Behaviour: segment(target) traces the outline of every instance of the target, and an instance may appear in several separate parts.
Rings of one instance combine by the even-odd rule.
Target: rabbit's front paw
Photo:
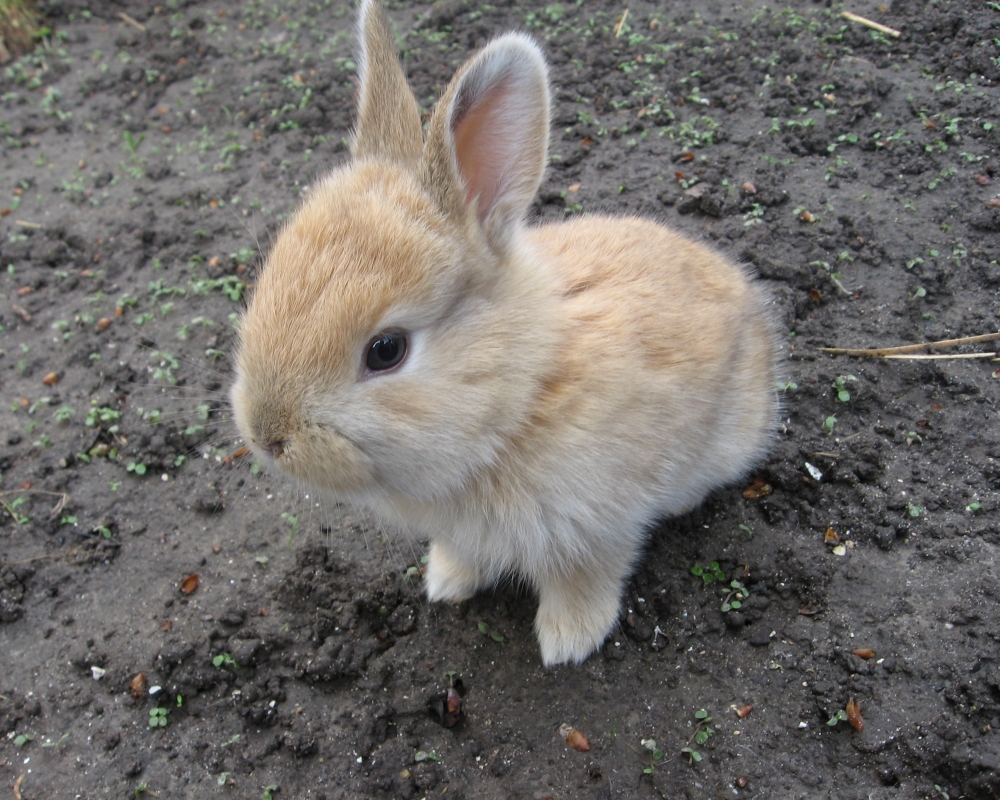
[[[535,624],[543,665],[548,667],[567,662],[580,663],[601,646],[619,617],[621,588],[618,581],[611,581],[607,584],[595,584],[592,577],[587,579],[576,574],[577,582],[569,577],[542,585],[539,590],[540,602]]]
[[[431,542],[425,580],[427,597],[431,601],[443,601],[460,602],[473,596],[479,587],[481,580],[480,572],[473,566],[468,565],[456,558],[448,547],[439,542]]]

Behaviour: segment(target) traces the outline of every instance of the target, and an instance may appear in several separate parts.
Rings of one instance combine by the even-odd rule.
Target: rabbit
[[[242,317],[232,391],[235,422],[260,461],[376,514],[381,521],[430,540],[425,584],[428,600],[459,602],[505,578],[521,579],[539,595],[535,627],[544,666],[581,662],[601,646],[619,618],[623,589],[654,522],[695,508],[709,492],[743,477],[767,451],[776,423],[776,329],[766,295],[741,267],[653,221],[592,215],[530,228],[523,222],[547,166],[549,91],[546,60],[530,36],[514,32],[492,40],[461,67],[436,106],[424,137],[418,105],[399,64],[385,11],[375,0],[362,0],[359,16],[360,42],[358,112],[349,161],[318,182],[278,235]]]

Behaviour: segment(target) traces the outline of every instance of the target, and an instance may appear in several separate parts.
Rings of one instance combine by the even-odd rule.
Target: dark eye
[[[407,347],[407,336],[403,333],[383,333],[372,340],[368,347],[366,358],[366,366],[373,371],[382,371],[390,369],[400,364],[406,355]]]

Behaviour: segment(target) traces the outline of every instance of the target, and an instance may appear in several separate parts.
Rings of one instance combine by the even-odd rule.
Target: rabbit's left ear
[[[358,24],[360,45],[359,70],[359,104],[357,125],[352,141],[351,152],[356,157],[380,157],[393,159],[416,160],[421,155],[422,137],[419,109],[397,56],[385,11],[377,0],[363,0],[360,7]]]
[[[424,152],[426,185],[445,210],[462,214],[473,203],[479,221],[493,245],[502,248],[528,208],[538,190],[546,164],[549,129],[549,94],[547,68],[539,47],[524,34],[508,34],[491,42],[465,65],[446,90],[432,119]]]

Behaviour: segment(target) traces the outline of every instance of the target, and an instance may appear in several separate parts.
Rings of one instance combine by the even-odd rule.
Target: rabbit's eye
[[[393,333],[383,333],[372,340],[368,347],[366,358],[366,366],[373,371],[384,371],[395,367],[402,362],[406,354],[407,348],[407,336],[403,333],[397,332]]]

